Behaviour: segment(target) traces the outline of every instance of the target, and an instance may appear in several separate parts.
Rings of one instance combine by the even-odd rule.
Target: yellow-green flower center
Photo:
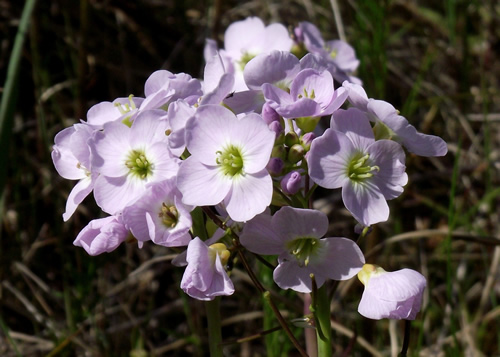
[[[173,228],[177,225],[179,217],[179,215],[178,211],[175,206],[176,205],[167,205],[164,201],[162,204],[161,211],[159,212],[159,216],[162,220],[162,223],[168,228]]]
[[[373,176],[375,171],[379,171],[381,169],[377,166],[370,166],[369,158],[369,154],[364,155],[361,153],[357,153],[351,160],[348,166],[347,171],[347,175],[352,181],[360,182],[364,180]]]
[[[221,151],[217,151],[217,155],[216,162],[220,167],[224,175],[228,175],[232,177],[243,173],[244,162],[242,154],[240,148],[233,145],[229,145]]]
[[[314,256],[320,246],[319,243],[319,239],[311,237],[303,237],[292,240],[286,243],[286,247],[290,254],[292,254],[297,260],[300,266],[306,266],[309,264],[311,256]]]
[[[251,54],[247,52],[245,52],[242,56],[240,60],[239,59],[238,63],[242,71],[245,67],[247,63],[255,57],[257,56],[255,54]]]
[[[138,177],[141,179],[145,179],[152,174],[153,170],[153,164],[148,161],[143,150],[132,150],[129,154],[125,164],[129,169],[129,173]]]

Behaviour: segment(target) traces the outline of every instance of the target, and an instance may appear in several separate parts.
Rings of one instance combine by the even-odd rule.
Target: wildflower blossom
[[[303,44],[310,53],[303,57],[308,57],[307,62],[314,61],[320,61],[328,68],[334,79],[341,83],[345,80],[356,83],[362,82],[357,78],[351,75],[357,68],[360,62],[356,56],[355,51],[348,43],[340,40],[335,40],[325,41],[322,36],[319,30],[315,25],[308,22],[301,22],[295,30],[295,34],[298,41]]]
[[[269,130],[264,120],[258,114],[251,114],[239,119],[230,110],[218,105],[207,105],[199,108],[194,116],[186,123],[186,132],[187,148],[191,154],[182,164],[179,170],[177,184],[183,195],[183,203],[190,205],[205,206],[218,204],[223,201],[230,217],[236,221],[247,221],[263,211],[270,204],[272,196],[272,180],[266,169],[274,142],[275,133]]]
[[[212,300],[217,296],[233,294],[234,290],[233,284],[226,272],[224,266],[229,258],[230,254],[225,245],[221,243],[216,243],[208,246],[196,236],[188,245],[186,257],[187,266],[181,281],[181,289],[190,296],[199,300]]]
[[[414,320],[421,308],[423,292],[426,286],[426,280],[424,276],[414,270],[408,269],[404,269],[392,272],[387,272],[378,266],[366,263],[358,274],[359,280],[364,284],[365,288],[360,302],[358,308],[358,312],[365,317],[378,320],[384,318]]]
[[[342,87],[335,90],[333,79],[328,71],[319,72],[313,69],[305,69],[297,74],[290,87],[290,93],[267,83],[262,86],[264,96],[271,106],[279,114],[285,118],[316,117],[331,114],[343,104],[347,97],[347,93]]]
[[[66,209],[63,215],[63,220],[66,221],[72,216],[78,206],[93,189],[95,180],[97,176],[96,172],[92,173],[90,159],[90,150],[87,141],[91,136],[93,132],[92,128],[85,124],[76,124],[59,132],[55,137],[55,143],[51,155],[55,168],[62,177],[72,180],[79,180],[70,193],[66,203]]]
[[[191,105],[195,104],[198,99],[202,94],[200,81],[198,79],[194,79],[189,75],[184,73],[174,74],[165,70],[159,70],[152,73],[146,81],[144,90],[146,97],[145,102],[141,107],[141,109],[157,109],[162,107],[166,109],[169,103],[173,102],[179,99],[183,99]]]
[[[122,122],[130,125],[138,114],[139,112],[139,108],[145,99],[131,95],[129,97],[123,98],[118,98],[111,102],[106,101],[96,104],[89,109],[87,113],[87,124],[96,130],[100,130],[103,128],[104,124],[115,121]]]
[[[141,113],[134,121],[130,127],[119,122],[106,123],[103,131],[96,132],[89,142],[92,156],[92,167],[101,174],[95,181],[94,196],[98,205],[106,212],[110,214],[120,213],[128,204],[136,199],[145,192],[147,183],[159,182],[174,176],[178,169],[178,161],[173,157],[168,148],[165,132],[168,126],[167,120],[160,120],[166,112],[150,110]]]
[[[283,289],[292,289],[299,292],[311,292],[312,286],[310,274],[314,274],[318,287],[322,286],[326,279],[343,280],[349,279],[358,273],[364,263],[364,257],[358,246],[351,240],[341,237],[330,237],[322,238],[328,230],[328,220],[325,214],[319,211],[294,208],[285,206],[272,216],[263,213],[246,223],[240,236],[241,244],[254,253],[266,255],[279,255],[278,264],[273,274],[274,281]]]
[[[110,216],[104,218],[92,220],[78,235],[73,243],[76,246],[84,248],[89,255],[93,256],[101,254],[105,252],[110,252],[114,250],[129,237],[129,232],[125,226],[121,217],[122,216]]]
[[[288,34],[286,27],[279,23],[275,23],[267,26],[257,17],[250,17],[244,20],[232,23],[227,29],[224,36],[224,49],[218,50],[221,56],[228,73],[233,73],[235,76],[235,91],[242,91],[248,89],[243,78],[243,71],[247,63],[257,55],[275,50],[289,51],[293,43]],[[215,41],[208,41],[204,52],[206,61],[217,52]]]
[[[135,238],[141,242],[151,240],[156,244],[169,247],[176,246],[184,246],[188,244],[191,239],[189,232],[192,225],[192,220],[190,214],[191,207],[185,206],[182,202],[182,196],[175,186],[175,179],[173,178],[157,183],[151,184],[140,198],[124,209],[123,214],[123,219],[126,223],[126,227],[131,231]]]
[[[375,132],[377,139],[389,139],[394,140],[400,143],[409,151],[417,155],[426,157],[437,156],[444,156],[447,152],[447,147],[446,142],[437,136],[419,133],[403,116],[399,115],[399,113],[391,104],[381,100],[369,99],[361,86],[348,82],[344,82],[343,87],[347,89],[349,97],[349,101],[356,107],[366,112],[371,120],[375,122]]]
[[[386,201],[398,197],[403,191],[403,187],[407,182],[408,178],[405,172],[405,155],[400,145],[394,141],[384,140],[375,141],[373,131],[365,114],[354,107],[347,110],[339,110],[332,116],[331,125],[322,136],[315,139],[312,143],[308,157],[309,173],[312,179],[319,185],[326,188],[342,188],[342,197],[344,204],[358,222],[366,226],[387,220],[389,215],[389,208]]]

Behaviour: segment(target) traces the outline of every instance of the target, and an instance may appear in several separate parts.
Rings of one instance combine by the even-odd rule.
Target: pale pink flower
[[[358,278],[365,286],[361,300],[358,307],[358,312],[365,317],[378,320],[383,318],[396,319],[414,320],[417,314],[421,309],[423,293],[426,286],[426,280],[424,276],[416,271],[409,269],[404,269],[392,272],[387,272],[379,266],[366,263],[358,274]]]
[[[177,178],[177,184],[183,195],[183,202],[188,205],[203,206],[216,205],[223,202],[230,217],[236,221],[247,221],[263,211],[271,203],[272,193],[272,180],[266,169],[274,143],[275,134],[268,127],[264,120],[258,114],[251,114],[239,119],[229,110],[219,105],[207,105],[199,108],[194,116],[186,123],[186,131],[187,149],[192,155],[182,162]]]

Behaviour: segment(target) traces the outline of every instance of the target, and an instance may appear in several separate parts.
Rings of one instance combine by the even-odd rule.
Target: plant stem
[[[258,290],[262,293],[264,298],[268,303],[283,329],[292,343],[299,352],[301,356],[306,357],[308,356],[305,350],[302,348],[285,321],[271,297],[270,292],[263,287],[248,263],[239,243],[238,239],[239,239],[238,235],[231,231],[234,240],[233,241],[234,247],[237,249],[238,255],[244,267],[250,278]],[[207,207],[202,207],[203,211],[214,223],[222,229],[226,230],[229,228]]]
[[[411,321],[409,320],[405,320],[405,324],[404,337],[402,348],[400,355],[402,357],[403,357],[407,356],[407,352],[409,345],[410,333]]]
[[[330,299],[329,301],[326,285],[321,286],[323,287],[318,288],[315,301],[315,309],[316,325],[318,345],[318,357],[328,357],[332,356],[331,332],[330,315]]]
[[[306,357],[308,356],[305,350],[301,347],[299,343],[288,326],[287,322],[284,319],[279,310],[272,299],[270,292],[265,289],[255,275],[255,274],[248,263],[241,249],[238,249],[238,255],[244,267],[252,281],[256,287],[262,294],[264,298],[268,303],[283,329],[292,343],[299,352],[301,356]]]
[[[208,329],[209,343],[210,357],[223,357],[222,348],[222,336],[221,329],[220,306],[220,297],[216,297],[213,301],[207,301],[205,304],[207,316]]]

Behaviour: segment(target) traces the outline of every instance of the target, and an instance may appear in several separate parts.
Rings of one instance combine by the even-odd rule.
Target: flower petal
[[[321,238],[325,235],[328,229],[328,218],[324,213],[314,210],[293,208],[289,206],[284,206],[273,216],[272,225],[274,231],[279,233],[283,241],[290,241],[296,238],[309,237]]]
[[[244,79],[249,89],[259,90],[264,83],[276,84],[283,81],[287,82],[291,82],[300,69],[300,63],[297,57],[289,52],[274,50],[268,53],[264,53],[257,56],[248,62],[244,70]]]
[[[126,175],[129,171],[125,164],[128,154],[131,149],[129,142],[130,128],[120,122],[107,123],[103,132],[99,131],[94,133],[93,139],[88,141],[91,151],[91,159],[92,169],[104,175],[111,177],[118,177]]]
[[[323,135],[313,140],[307,161],[309,166],[309,174],[313,181],[323,187],[331,189],[341,187],[347,179],[347,170],[352,154],[355,150],[351,141],[345,134],[328,128]]]
[[[273,228],[271,223],[272,217],[267,213],[263,213],[258,215],[244,225],[240,238],[241,244],[250,251],[257,254],[268,255],[278,255],[285,251],[284,242],[281,235],[278,235]]]
[[[329,237],[321,239],[322,245],[322,250],[319,261],[315,258],[311,260],[310,264],[316,277],[320,275],[333,280],[346,280],[351,278],[359,272],[365,263],[365,259],[360,249],[356,243],[349,239],[341,237]]]
[[[228,134],[231,139],[231,144],[243,148],[242,154],[244,161],[243,170],[247,173],[252,174],[264,169],[269,161],[274,144],[275,133],[270,130],[265,122],[260,115],[253,113],[241,118],[237,126],[232,127]]]
[[[226,196],[231,188],[232,183],[231,179],[221,173],[218,167],[209,167],[198,161],[192,157],[183,161],[178,173],[177,180],[177,185],[183,196],[183,204],[202,206],[215,205],[221,202]]]
[[[397,142],[386,140],[378,140],[366,150],[370,156],[370,160],[379,167],[379,169],[370,180],[376,185],[387,200],[393,199],[399,196],[403,191],[403,186],[408,182],[408,177],[405,171],[405,155],[401,146]]]
[[[231,128],[237,125],[238,120],[232,112],[225,108],[219,105],[206,105],[199,108],[194,116],[187,121],[186,126],[186,141],[189,152],[200,161],[207,165],[216,165],[217,153],[225,146],[230,143],[230,137],[227,133],[232,132]]]
[[[300,267],[294,259],[295,258],[289,258],[293,260],[282,260],[273,273],[273,279],[280,288],[285,289],[291,289],[298,292],[309,293],[312,291],[312,283],[310,275],[311,273],[311,269],[307,267]],[[324,276],[315,276],[317,287],[321,287],[325,281]]]
[[[265,169],[254,174],[248,174],[233,179],[232,189],[224,201],[227,212],[233,221],[244,222],[249,220],[261,213],[271,204],[273,189],[271,176]]]
[[[364,152],[368,146],[375,142],[374,134],[366,113],[363,112],[355,108],[350,108],[346,110],[340,109],[333,113],[331,121],[331,128],[346,134],[353,144],[359,151]]]
[[[376,223],[387,221],[389,217],[389,208],[385,198],[378,188],[368,179],[360,183],[350,180],[346,180],[342,188],[342,197],[345,207],[349,210],[356,220],[365,226],[369,226]]]
[[[66,203],[66,207],[65,211],[63,215],[63,220],[66,221],[72,216],[78,206],[88,195],[93,189],[93,183],[94,177],[89,176],[82,179],[74,186],[69,195]]]

